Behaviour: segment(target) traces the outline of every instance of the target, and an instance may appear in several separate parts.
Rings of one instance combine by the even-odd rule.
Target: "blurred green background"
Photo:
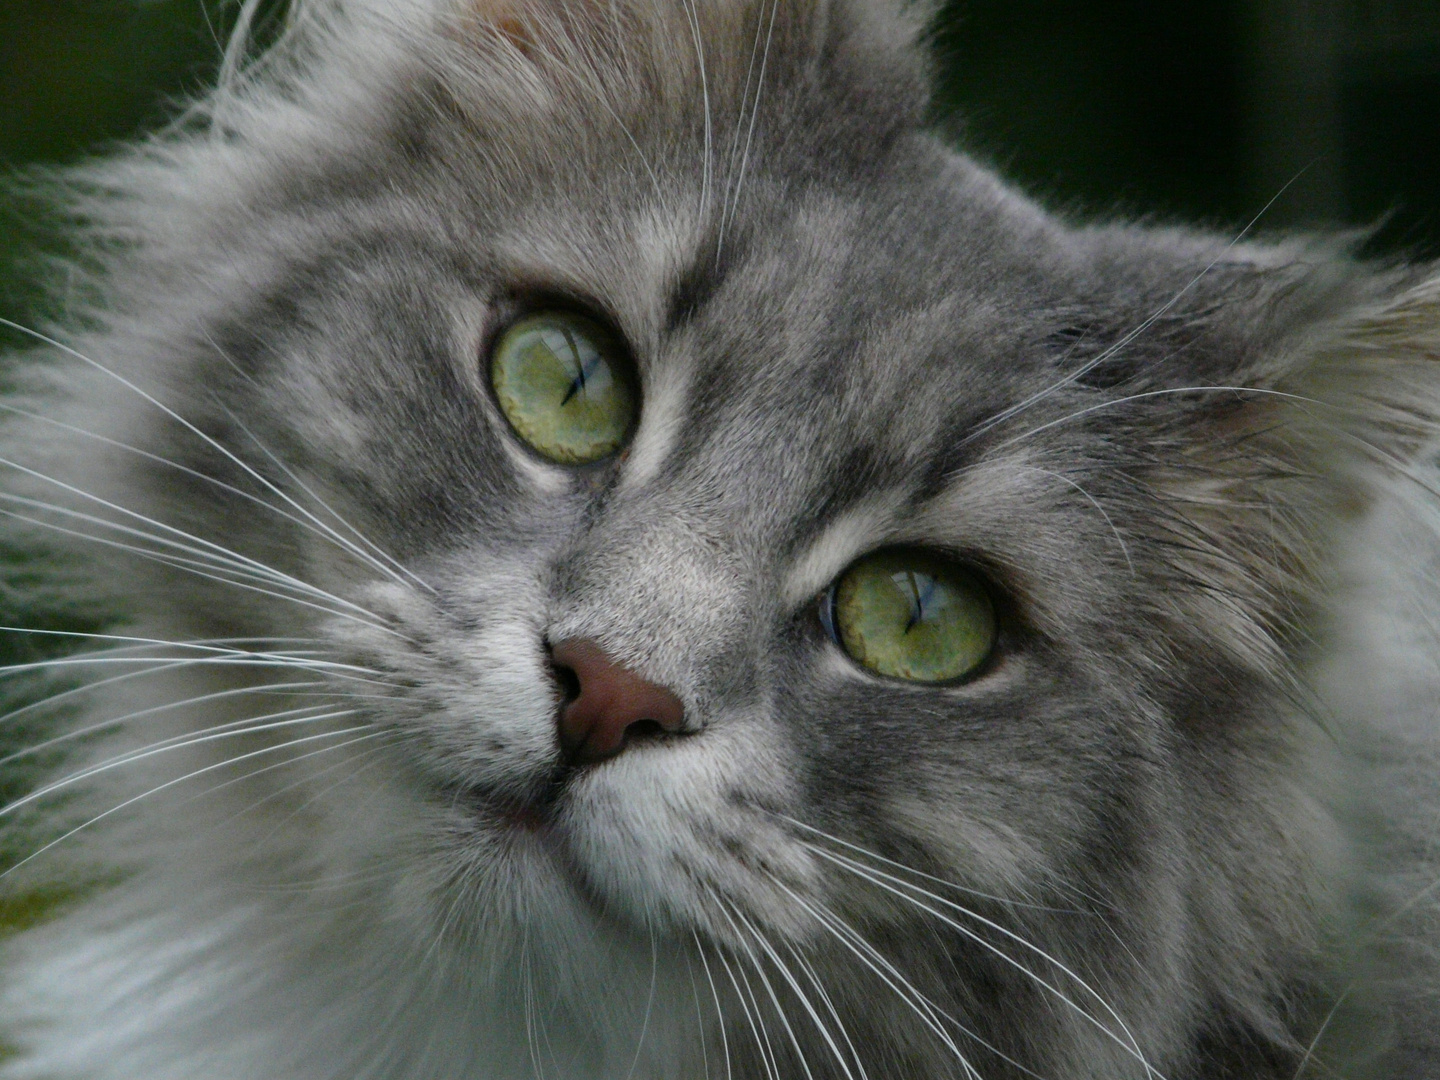
[[[1261,224],[1268,227],[1386,221],[1373,245],[1377,250],[1440,253],[1440,0],[1198,0],[1192,3],[1125,0],[948,0],[935,37],[943,72],[940,106],[970,146],[1052,204],[1087,212],[1143,213],[1237,227],[1275,199]],[[0,0],[0,170],[37,162],[66,162],[160,123],[212,76],[234,7],[217,0]],[[33,246],[39,226],[22,207],[0,203],[0,310],[16,315],[32,300],[17,253]]]

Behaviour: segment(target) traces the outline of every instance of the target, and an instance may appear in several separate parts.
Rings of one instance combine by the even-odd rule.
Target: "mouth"
[[[559,811],[559,805],[576,770],[574,766],[561,763],[549,776],[526,793],[473,788],[464,793],[465,800],[475,806],[478,816],[496,822],[505,830],[534,834],[547,834],[554,830]]]

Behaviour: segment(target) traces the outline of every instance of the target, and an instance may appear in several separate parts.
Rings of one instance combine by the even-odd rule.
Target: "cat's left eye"
[[[626,376],[626,357],[616,339],[597,322],[573,312],[561,310],[535,313],[517,320],[500,335],[491,352],[490,377],[496,400],[515,433],[539,454],[562,465],[582,465],[602,460],[620,449],[632,428],[636,411],[636,395]]]
[[[856,561],[840,577],[821,603],[827,629],[836,642],[859,664],[879,674],[908,681],[932,683],[956,681],[979,672],[993,651],[998,635],[998,621],[989,590],[976,574],[948,556],[922,550],[902,548],[878,551]]]

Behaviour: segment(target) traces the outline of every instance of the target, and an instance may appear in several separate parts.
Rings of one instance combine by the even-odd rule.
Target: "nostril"
[[[644,738],[661,736],[667,733],[659,721],[648,718],[641,718],[630,725],[626,732],[627,738]]]
[[[581,693],[581,684],[578,676],[572,668],[558,663],[552,663],[552,673],[560,689],[562,698],[562,704],[567,704],[578,699]]]
[[[594,641],[572,640],[555,644],[552,650],[552,664],[566,697],[559,714],[559,734],[562,745],[579,763],[599,761],[619,753],[631,738],[681,733],[685,726],[683,702],[669,689],[646,680],[633,671],[614,662]]]

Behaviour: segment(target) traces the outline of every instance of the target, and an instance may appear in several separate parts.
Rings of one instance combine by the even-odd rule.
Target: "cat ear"
[[[877,113],[905,123],[919,122],[928,98],[928,60],[918,43],[930,12],[923,5],[893,0],[462,0],[445,34],[469,58],[459,66],[468,80],[463,99],[482,112],[529,113],[581,117],[604,116],[628,125],[686,131],[702,109],[716,128],[747,122],[754,110],[795,104],[797,95],[825,102],[829,110],[863,115],[872,127]]]
[[[1163,557],[1172,607],[1243,663],[1280,662],[1297,642],[1296,615],[1311,609],[1350,521],[1385,492],[1412,485],[1411,462],[1440,435],[1440,279],[1429,272],[1360,265],[1334,240],[1222,246],[1194,234],[1124,227],[1086,233],[1093,301],[1072,312],[1054,339],[1074,405],[1110,457],[1107,467],[1125,473],[1144,550]]]

